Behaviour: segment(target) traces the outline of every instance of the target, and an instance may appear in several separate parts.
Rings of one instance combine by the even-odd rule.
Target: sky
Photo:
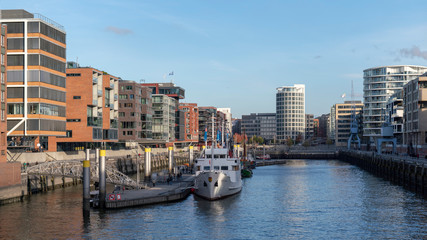
[[[37,0],[0,0],[0,9],[24,9],[33,13],[39,13],[64,26],[67,34],[67,61],[76,61],[82,66],[90,66],[126,80],[153,82],[172,82],[185,89],[185,99],[181,102],[196,103],[200,106],[230,107],[234,118],[253,113],[274,113],[276,88],[298,84],[306,84],[306,112],[317,116],[329,112],[333,104],[352,99],[352,83],[354,87],[353,100],[363,100],[363,69],[389,65],[416,65],[427,66],[427,0],[349,1],[307,0],[291,1],[260,0],[256,1],[246,0],[203,1],[199,0],[118,1],[114,0],[91,1]],[[345,99],[340,98],[346,93]]]

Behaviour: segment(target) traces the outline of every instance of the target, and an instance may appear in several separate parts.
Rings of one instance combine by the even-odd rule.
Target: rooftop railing
[[[63,25],[61,25],[54,21],[38,13],[34,13],[34,17],[35,19],[39,19],[54,27],[63,30],[61,31],[65,31],[65,29]]]

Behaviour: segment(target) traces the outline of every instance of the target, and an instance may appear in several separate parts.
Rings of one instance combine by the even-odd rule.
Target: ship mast
[[[214,131],[214,113],[212,113],[212,136],[211,151],[211,160],[210,169],[213,170],[214,153],[215,144]]]

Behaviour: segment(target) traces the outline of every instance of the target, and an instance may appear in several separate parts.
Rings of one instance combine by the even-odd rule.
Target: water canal
[[[32,196],[30,200],[0,207],[0,239],[167,239],[351,239],[422,239],[427,237],[427,201],[399,186],[393,185],[353,166],[339,161],[307,160],[293,160],[284,165],[261,167],[256,169],[253,178],[244,180],[244,188],[240,194],[220,201],[208,202],[191,196],[182,202],[102,212],[93,209],[84,221],[81,202],[81,186],[55,190],[47,193]]]

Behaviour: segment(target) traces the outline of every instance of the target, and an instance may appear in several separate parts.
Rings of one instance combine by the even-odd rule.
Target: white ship
[[[200,157],[195,160],[195,169],[196,173],[194,190],[194,194],[209,200],[215,200],[223,198],[240,192],[242,188],[241,172],[239,159],[234,157],[229,157],[227,148],[216,148],[212,149],[206,149]],[[212,155],[212,150],[214,154]]]

